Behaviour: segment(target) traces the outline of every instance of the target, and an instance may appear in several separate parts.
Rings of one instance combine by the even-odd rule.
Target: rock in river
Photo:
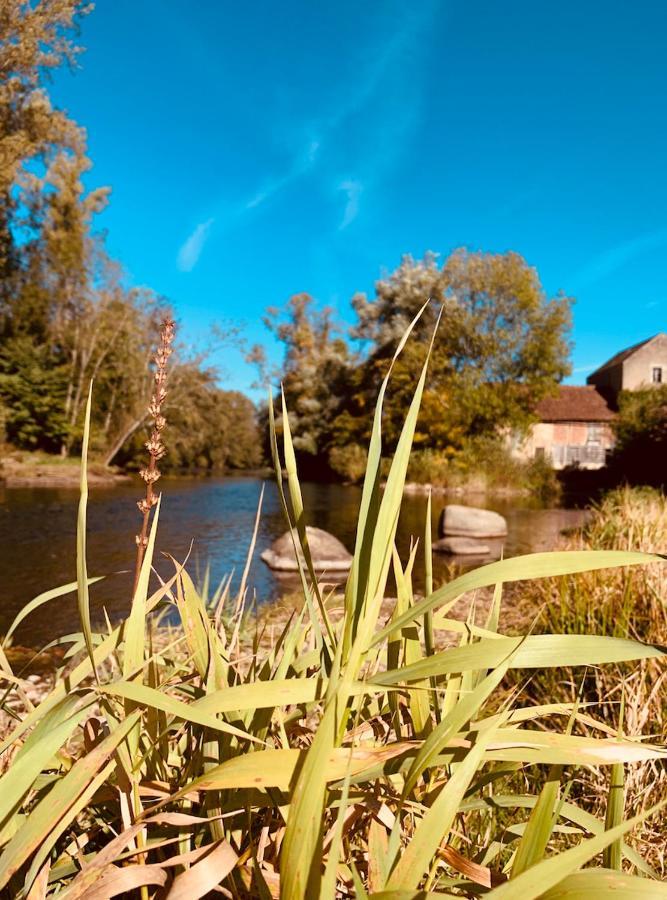
[[[454,504],[448,504],[442,511],[439,523],[439,533],[440,537],[456,536],[479,538],[504,537],[507,533],[507,522],[500,514],[490,510]]]
[[[433,546],[433,551],[455,555],[486,555],[490,553],[489,546],[477,540],[466,537],[447,537],[439,540]]]
[[[306,531],[314,567],[317,572],[336,572],[347,571],[351,568],[352,557],[343,544],[331,534],[319,528],[307,526]],[[297,571],[298,567],[290,534],[286,532],[261,554],[262,560],[272,569],[282,571]],[[302,557],[301,548],[298,555]]]

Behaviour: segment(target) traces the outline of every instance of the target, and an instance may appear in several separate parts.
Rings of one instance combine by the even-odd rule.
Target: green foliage
[[[345,378],[349,357],[347,345],[341,338],[330,308],[317,309],[312,298],[305,293],[291,297],[283,311],[271,307],[263,321],[284,346],[284,359],[280,380],[289,411],[290,425],[294,435],[294,446],[304,464],[310,460],[326,458],[326,451],[330,443],[331,423],[340,410],[347,391]],[[254,361],[262,361],[261,350],[254,348]]]
[[[362,480],[366,470],[367,462],[367,452],[361,445],[353,443],[345,446],[335,446],[330,449],[328,457],[328,462],[331,469],[346,482],[356,483]]]
[[[611,471],[616,478],[630,483],[663,486],[667,483],[667,471],[665,467],[667,448],[667,384],[640,390],[622,392],[619,397],[619,412],[613,426],[617,442],[610,461]]]
[[[439,269],[435,255],[429,254],[420,262],[406,256],[395,273],[377,283],[373,300],[360,293],[352,299],[358,319],[353,335],[369,343],[366,389],[371,388],[377,371],[386,370],[396,339],[426,299],[431,298],[432,303],[416,329],[416,338],[396,364],[386,412],[388,442],[391,447],[400,419],[400,412],[414,385],[434,319],[442,308],[442,322],[434,342],[429,376],[414,444],[435,449],[460,448],[470,436],[494,434],[499,428],[521,429],[532,421],[534,404],[569,372],[567,334],[570,324],[570,299],[563,297],[547,298],[536,273],[518,253],[494,254],[456,250]]]
[[[523,492],[543,501],[552,501],[559,495],[560,487],[556,474],[547,461],[539,458],[524,462],[515,458],[505,442],[500,437],[491,435],[468,438],[457,451],[451,448],[447,451],[428,449],[417,450],[412,454],[408,470],[408,480],[420,484],[429,484],[450,489],[484,492]]]
[[[4,409],[4,426],[5,438],[19,448],[26,449],[42,448],[57,453],[70,431],[64,413],[64,403],[66,391],[66,372],[63,366],[53,365],[45,347],[35,345],[28,336],[21,336],[5,341],[0,350],[0,396]]]
[[[469,453],[470,440],[494,440],[501,430],[523,431],[534,419],[534,407],[568,372],[570,300],[562,296],[547,298],[536,272],[517,253],[493,254],[456,250],[440,268],[433,253],[418,261],[406,256],[395,272],[377,282],[373,299],[357,293],[352,300],[357,319],[347,338],[361,342],[364,354],[352,356],[333,327],[329,310],[315,312],[311,298],[300,294],[287,302],[286,320],[277,325],[278,311],[273,310],[267,324],[286,348],[281,376],[289,406],[294,442],[303,466],[305,453],[348,479],[349,446],[367,443],[377,383],[387,374],[398,341],[427,299],[431,301],[415,327],[414,337],[395,362],[383,412],[386,451],[394,450],[401,432],[403,412],[414,390],[436,319],[442,314],[442,322],[435,337],[414,442],[416,450],[434,454],[452,457]],[[435,455],[425,467],[435,464]]]
[[[145,426],[153,376],[148,362],[159,320],[169,312],[164,301],[149,290],[130,287],[120,266],[107,257],[101,236],[95,232],[95,218],[108,201],[108,188],[84,189],[84,177],[90,169],[84,130],[49,102],[47,76],[50,70],[75,59],[79,51],[72,39],[79,15],[89,11],[88,4],[74,0],[43,0],[39,3],[5,0],[0,17],[0,338],[0,385],[4,438],[17,447],[67,455],[81,447],[85,400],[90,382],[94,380],[97,400],[91,424],[91,452],[104,463],[130,461],[146,439]],[[173,370],[169,400],[174,456],[167,464],[173,467],[241,467],[259,463],[255,412],[249,401],[220,390],[215,372],[181,345]],[[186,394],[193,404],[188,410],[179,405]]]
[[[610,768],[664,766],[665,748],[615,734],[576,703],[523,704],[520,690],[498,711],[497,692],[508,673],[555,671],[636,660],[656,664],[665,660],[662,648],[623,637],[551,634],[510,637],[498,631],[503,585],[571,585],[579,574],[645,572],[665,565],[660,556],[623,550],[545,553],[499,561],[462,575],[420,599],[411,590],[411,560],[401,561],[393,545],[424,377],[423,371],[382,494],[377,491],[382,455],[381,407],[374,419],[354,558],[344,598],[323,598],[302,571],[305,606],[279,633],[241,628],[245,596],[230,597],[228,581],[211,597],[197,591],[181,564],[150,593],[157,510],[130,616],[119,627],[90,632],[85,554],[85,473],[78,527],[78,585],[83,633],[69,637],[82,652],[60,672],[47,696],[35,705],[26,700],[22,682],[0,653],[5,688],[0,708],[12,711],[0,750],[0,889],[17,900],[36,896],[107,897],[151,885],[174,897],[202,898],[218,887],[234,896],[281,896],[289,900],[356,895],[478,897],[481,889],[496,897],[584,896],[586,888],[623,897],[647,883],[646,896],[664,896],[656,874],[624,838],[664,808],[664,802],[625,818],[615,792],[608,816],[590,814],[585,795],[575,804],[560,776],[583,779]],[[308,562],[309,551],[289,429],[282,445],[296,521],[289,524]],[[493,587],[494,609],[483,627],[451,617],[453,604]],[[387,624],[381,605],[392,555],[399,594]],[[180,628],[157,630],[149,614],[167,603],[180,618]],[[615,866],[632,866],[644,878],[598,868],[598,855],[610,846]],[[30,614],[74,588],[71,584],[43,595],[31,604]],[[275,431],[271,433],[278,475],[283,466]]]

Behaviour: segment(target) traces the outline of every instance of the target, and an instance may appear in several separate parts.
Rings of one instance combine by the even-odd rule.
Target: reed
[[[303,606],[278,633],[244,626],[245,588],[232,597],[229,578],[216,591],[196,588],[183,561],[149,587],[160,504],[145,500],[153,510],[129,617],[114,628],[91,630],[84,553],[78,564],[83,630],[74,639],[72,658],[47,696],[35,707],[27,700],[22,679],[2,655],[3,705],[12,722],[0,748],[12,760],[0,777],[0,888],[9,898],[27,898],[198,897],[419,897],[561,898],[609,892],[618,897],[667,895],[654,870],[626,840],[640,823],[656,819],[664,801],[632,818],[619,815],[618,786],[625,766],[663,764],[666,748],[613,730],[577,702],[526,703],[521,692],[499,692],[507,674],[665,659],[658,645],[623,635],[545,633],[514,637],[498,631],[505,585],[569,584],[577,573],[662,566],[662,557],[630,548],[542,553],[496,562],[460,576],[422,597],[414,596],[411,573],[419,546],[403,561],[394,548],[396,527],[426,369],[418,383],[382,490],[382,383],[370,442],[352,567],[343,596],[314,583],[289,426],[272,440],[281,497],[297,518],[289,526],[303,553]],[[607,811],[596,815],[569,795],[572,778],[589,769],[615,773]],[[482,625],[450,616],[454,604],[485,589],[493,590],[492,606]],[[179,618],[182,626],[156,634],[144,624],[160,608]],[[399,594],[387,617],[385,589],[392,568]],[[70,584],[32,602],[30,615],[69,590]],[[450,635],[446,649],[438,649],[441,634]],[[518,772],[531,775],[516,790]],[[283,496],[282,465],[289,475]]]

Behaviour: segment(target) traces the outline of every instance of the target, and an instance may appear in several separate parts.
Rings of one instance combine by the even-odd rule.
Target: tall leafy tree
[[[266,325],[284,346],[283,368],[279,374],[286,400],[295,449],[299,453],[304,471],[311,465],[321,465],[331,441],[331,424],[341,409],[348,389],[347,378],[350,361],[349,348],[333,318],[333,310],[328,307],[319,310],[309,294],[299,294],[290,298],[284,309],[270,308],[264,320]]]
[[[565,296],[547,297],[535,270],[517,253],[496,254],[456,250],[440,268],[435,254],[418,261],[406,256],[396,271],[377,283],[373,299],[359,293],[352,300],[359,321],[352,335],[366,343],[368,356],[362,367],[359,412],[363,415],[380,376],[385,372],[401,335],[426,301],[430,301],[395,369],[387,405],[387,441],[396,441],[401,419],[439,315],[441,319],[435,339],[415,444],[440,449],[459,446],[472,435],[492,434],[503,428],[522,428],[531,420],[535,403],[568,373],[570,313],[571,300]],[[346,440],[350,427],[349,418],[341,422]]]

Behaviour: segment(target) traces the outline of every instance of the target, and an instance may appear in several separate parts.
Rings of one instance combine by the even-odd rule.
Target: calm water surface
[[[285,528],[275,484],[256,478],[239,478],[162,481],[163,498],[157,548],[183,560],[193,542],[189,568],[195,579],[200,581],[208,564],[213,585],[233,569],[237,585],[244,566],[262,485],[265,493],[256,551],[248,581],[260,602],[268,602],[294,586],[294,582],[280,582],[258,556]],[[0,562],[2,569],[2,597],[0,601],[0,635],[21,608],[38,593],[75,579],[75,544],[78,491],[67,489],[0,488]],[[91,490],[88,511],[88,574],[109,576],[90,589],[93,618],[100,623],[105,608],[112,622],[127,613],[134,553],[134,536],[140,519],[136,506],[137,484]],[[537,508],[524,501],[524,505],[489,500],[485,504],[507,516],[509,533],[503,550],[506,556],[553,547],[561,529],[580,522],[581,513],[576,510]],[[308,522],[335,534],[351,550],[353,546],[360,492],[357,486],[306,484],[302,486]],[[38,646],[60,635],[79,630],[75,594],[51,601],[27,619],[15,640]],[[422,536],[427,501],[422,495],[405,495],[397,541],[402,555],[408,551],[411,535]],[[448,578],[449,557],[435,555],[434,576],[437,582]],[[174,572],[168,560],[158,554],[157,567],[165,578]],[[433,502],[434,540],[438,516],[446,500],[437,496]],[[415,579],[419,589],[423,573],[419,564]],[[482,505],[478,499],[469,499],[471,505]]]

